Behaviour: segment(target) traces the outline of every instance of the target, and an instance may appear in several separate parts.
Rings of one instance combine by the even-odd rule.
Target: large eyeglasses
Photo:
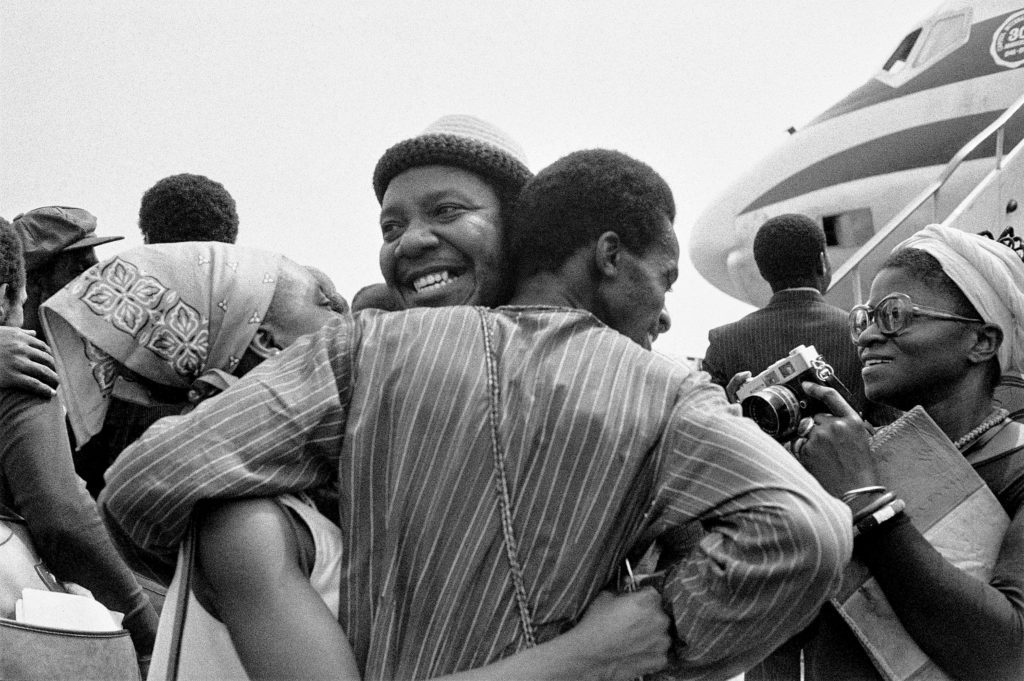
[[[873,321],[882,333],[888,335],[898,335],[910,326],[915,316],[944,320],[975,323],[984,323],[981,319],[969,318],[923,306],[915,305],[908,295],[901,293],[893,293],[881,300],[876,306],[858,305],[851,309],[849,316],[850,332],[853,342],[857,343],[860,336]]]

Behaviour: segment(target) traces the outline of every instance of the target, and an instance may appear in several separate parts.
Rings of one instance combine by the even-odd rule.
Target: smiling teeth
[[[448,284],[458,279],[458,276],[451,276],[448,271],[441,271],[422,276],[412,282],[412,286],[417,293],[427,289],[437,288]]]
[[[864,366],[872,366],[880,364],[888,363],[888,360],[874,359],[870,359],[865,361]]]

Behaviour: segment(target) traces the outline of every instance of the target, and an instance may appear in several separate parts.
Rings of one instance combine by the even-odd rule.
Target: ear
[[[976,332],[974,345],[969,350],[967,357],[970,362],[977,364],[984,363],[996,356],[1003,340],[1003,331],[998,325],[985,323]]]
[[[617,276],[622,247],[621,241],[617,233],[610,231],[606,231],[599,236],[594,248],[594,257],[597,270],[605,277],[612,277]]]
[[[260,327],[249,345],[249,349],[255,354],[264,359],[266,359],[280,353],[280,349],[275,345],[272,332],[264,327]]]
[[[820,251],[819,254],[818,270],[818,274],[823,275],[830,273],[830,263],[826,254],[825,251]]]
[[[0,284],[0,324],[6,321],[8,311],[8,307],[7,303],[8,299],[7,295],[8,289],[8,283]]]

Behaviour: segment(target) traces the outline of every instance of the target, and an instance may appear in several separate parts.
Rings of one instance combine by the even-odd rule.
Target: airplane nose
[[[733,217],[719,196],[697,219],[691,227],[688,247],[691,262],[700,275],[717,288],[724,291],[726,287],[732,288],[725,266],[725,258],[730,246],[725,243],[729,240],[729,233]]]
[[[698,217],[691,230],[689,244],[690,259],[698,273],[714,286],[729,295],[745,302],[759,306],[766,304],[771,295],[770,288],[760,275],[753,258],[752,249],[753,238],[760,226],[769,216],[761,210],[739,215],[740,208],[751,199],[747,181],[741,181],[730,187],[722,194]]]

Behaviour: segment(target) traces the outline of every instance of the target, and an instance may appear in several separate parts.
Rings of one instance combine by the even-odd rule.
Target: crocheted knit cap
[[[398,143],[389,148],[377,163],[373,176],[373,187],[380,203],[391,179],[410,168],[431,165],[448,165],[471,171],[496,184],[500,194],[517,194],[532,174],[528,167],[526,156],[519,144],[503,131],[489,123],[470,115],[449,115],[438,119],[417,136]]]

